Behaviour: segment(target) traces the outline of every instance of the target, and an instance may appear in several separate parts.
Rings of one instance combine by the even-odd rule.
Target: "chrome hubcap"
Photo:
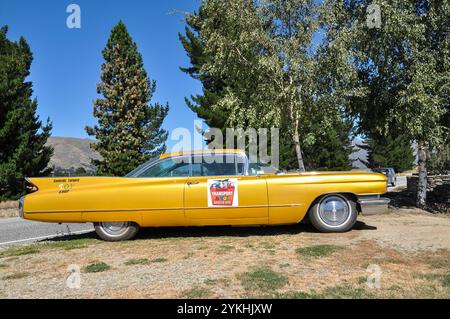
[[[105,222],[101,223],[101,226],[105,232],[111,235],[116,235],[114,236],[120,235],[126,231],[128,224],[129,223],[123,222]]]
[[[333,226],[337,227],[342,225],[349,219],[350,215],[350,208],[348,202],[343,198],[339,196],[330,196],[321,201],[319,208],[319,216],[322,221],[329,226]]]

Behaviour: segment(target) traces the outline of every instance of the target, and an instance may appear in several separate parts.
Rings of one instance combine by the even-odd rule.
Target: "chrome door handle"
[[[188,185],[190,186],[191,185],[199,184],[199,181],[188,181],[187,184]]]

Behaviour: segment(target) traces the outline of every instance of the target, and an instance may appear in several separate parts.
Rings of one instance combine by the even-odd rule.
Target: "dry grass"
[[[18,217],[18,201],[7,201],[3,202],[0,202],[0,218],[5,218]]]
[[[303,298],[450,298],[450,248],[448,244],[448,219],[406,213],[402,215],[378,216],[365,219],[353,231],[342,234],[320,234],[303,225],[260,228],[236,228],[220,227],[190,228],[165,228],[144,230],[136,240],[124,242],[105,242],[93,239],[86,235],[73,236],[71,240],[59,242],[53,241],[37,244],[0,250],[0,290],[5,298],[180,298],[246,298],[250,297]],[[79,265],[81,281],[81,289],[69,289],[66,285],[69,265]],[[367,283],[371,278],[373,265],[378,266],[381,274],[380,288],[370,288]],[[396,237],[394,229],[403,235]]]

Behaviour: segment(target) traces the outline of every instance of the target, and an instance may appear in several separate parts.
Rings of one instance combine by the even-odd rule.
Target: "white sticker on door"
[[[208,179],[207,183],[208,201],[208,207],[238,207],[238,178],[229,178],[227,179]]]

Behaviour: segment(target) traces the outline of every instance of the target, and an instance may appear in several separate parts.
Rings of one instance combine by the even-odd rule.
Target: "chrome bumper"
[[[19,216],[20,218],[24,218],[24,209],[23,211],[24,197],[26,196],[24,196],[20,198],[19,201]]]
[[[367,215],[372,215],[381,214],[387,212],[390,200],[389,198],[385,198],[378,196],[363,196],[365,197],[360,197],[358,200],[358,204],[360,205],[361,209],[361,214],[366,216]]]

